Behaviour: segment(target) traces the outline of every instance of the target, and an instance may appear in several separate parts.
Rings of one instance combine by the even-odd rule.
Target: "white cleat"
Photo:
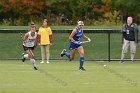
[[[39,62],[42,63],[44,63],[44,61]]]
[[[25,60],[24,55],[26,54],[22,53],[22,61],[23,63],[26,59]]]
[[[64,48],[60,54],[61,58],[62,57],[64,56],[64,52],[66,52],[66,48],[65,50]]]
[[[45,63],[49,64],[51,62],[48,61]]]

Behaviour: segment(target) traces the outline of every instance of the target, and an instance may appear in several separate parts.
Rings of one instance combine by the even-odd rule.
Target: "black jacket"
[[[138,30],[139,32],[137,24],[133,23],[130,25],[134,27],[134,34],[135,42],[138,43]],[[122,40],[123,40],[125,33],[126,35],[127,24],[125,24],[127,23],[123,24],[121,32],[122,32]]]

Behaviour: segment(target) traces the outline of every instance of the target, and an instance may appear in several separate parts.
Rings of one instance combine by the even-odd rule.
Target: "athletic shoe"
[[[48,61],[45,63],[49,64],[51,62]]]
[[[79,70],[84,71],[86,71],[83,67],[79,67]]]
[[[64,56],[64,52],[66,52],[66,48],[65,50],[64,48],[60,54],[62,58]]]
[[[38,70],[37,67],[34,67],[34,70]]]
[[[120,60],[119,63],[125,63],[124,60]]]
[[[134,63],[134,60],[131,60],[131,63]]]
[[[44,61],[39,62],[42,63],[44,63]]]
[[[25,60],[24,55],[26,54],[22,53],[22,62],[25,62],[26,58]]]

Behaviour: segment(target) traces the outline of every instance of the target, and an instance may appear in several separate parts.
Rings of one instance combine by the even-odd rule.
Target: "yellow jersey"
[[[52,31],[50,27],[45,28],[41,27],[40,26],[38,33],[38,34],[40,37],[40,45],[45,45],[50,44],[50,40],[49,36],[52,35]]]

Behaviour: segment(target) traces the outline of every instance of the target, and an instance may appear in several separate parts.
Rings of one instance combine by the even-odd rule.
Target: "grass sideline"
[[[116,62],[87,62],[85,63],[85,67],[87,71],[78,71],[79,62],[52,62],[49,64],[41,64],[37,63],[38,67],[38,71],[33,70],[29,61],[26,61],[25,63],[18,61],[12,61],[8,60],[10,61],[0,61],[0,93],[113,93],[140,93],[140,84],[139,86],[140,81],[139,76],[140,78],[140,72],[139,74],[140,68],[140,64],[137,62],[133,64],[128,62],[123,64],[120,64]],[[106,66],[108,67],[103,67],[104,64],[108,65]]]

